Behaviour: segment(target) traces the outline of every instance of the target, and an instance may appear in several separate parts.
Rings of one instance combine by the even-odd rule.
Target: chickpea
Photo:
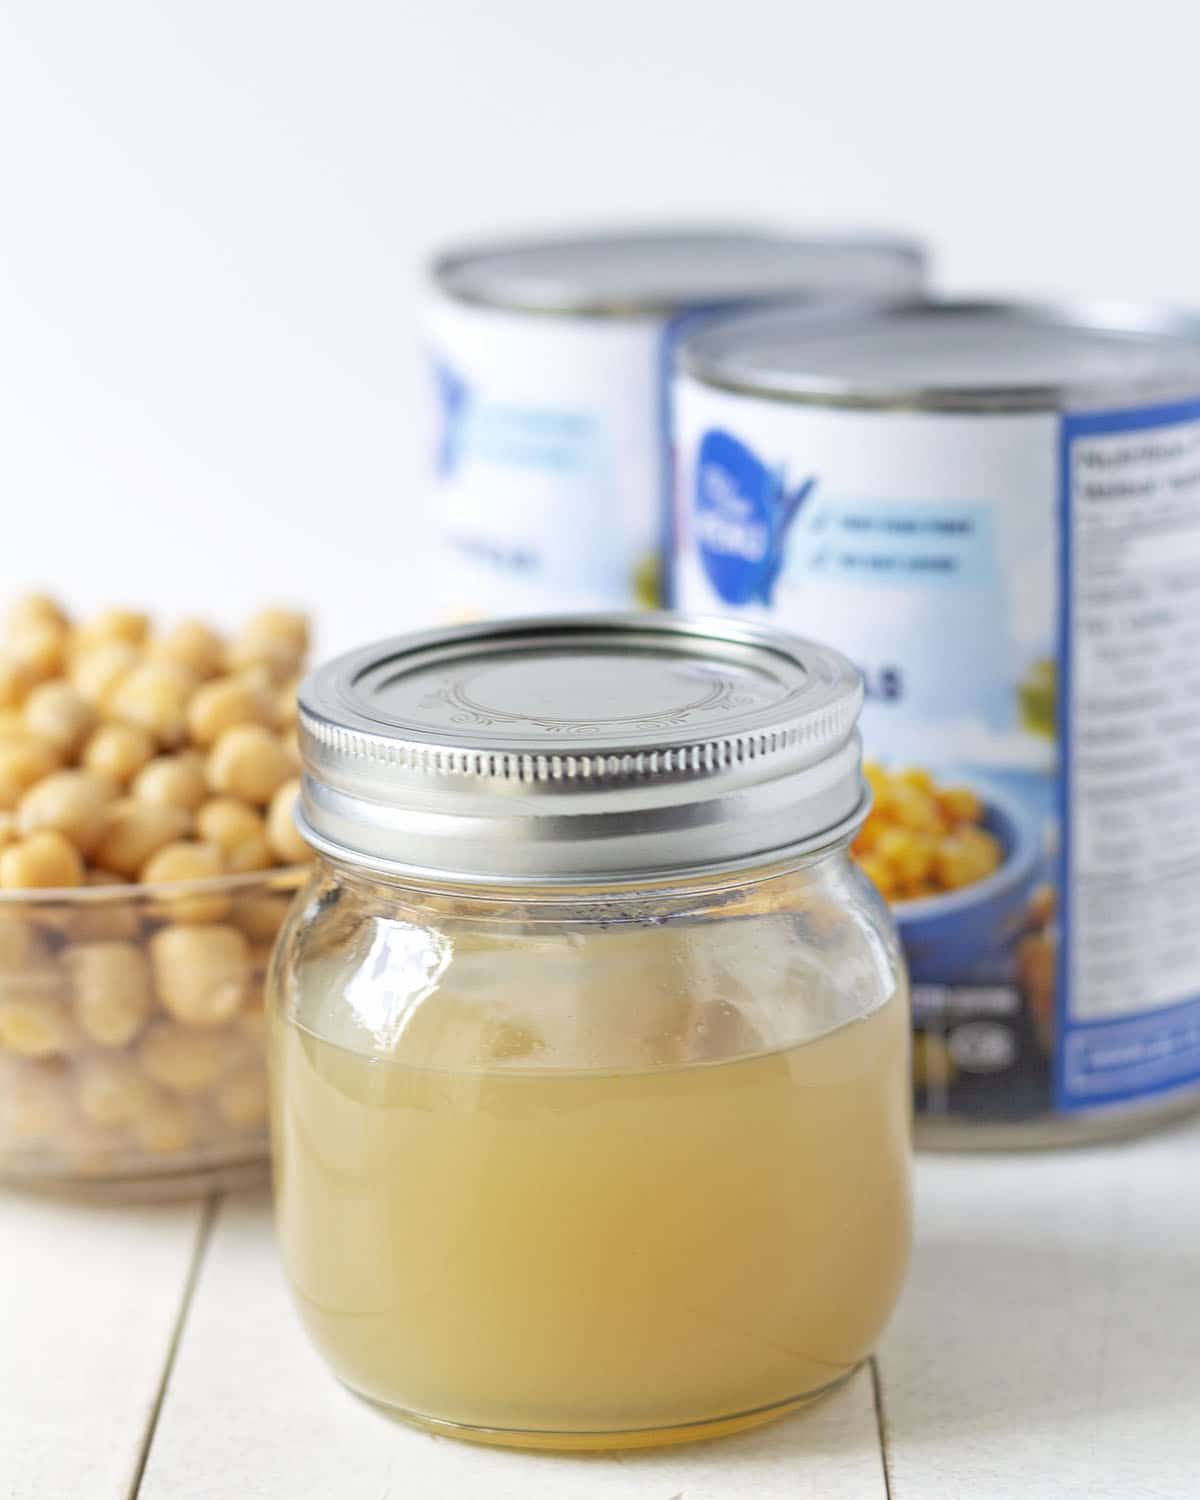
[[[0,906],[0,973],[10,973],[43,966],[46,955],[44,943],[38,929],[19,912]]]
[[[18,805],[18,825],[22,833],[29,834],[46,830],[53,830],[67,835],[80,851],[86,854],[94,848],[104,829],[106,814],[113,798],[114,786],[107,779],[87,770],[63,770],[44,777],[25,792]]]
[[[215,1104],[218,1115],[227,1123],[239,1129],[249,1129],[263,1124],[267,1113],[267,1091],[265,1075],[260,1066],[243,1068],[226,1078],[215,1091]]]
[[[276,728],[282,732],[288,730],[294,726],[297,714],[299,679],[294,678],[275,691],[274,698],[274,723]]]
[[[250,953],[250,962],[255,984],[248,1004],[260,1004],[262,997],[260,986],[265,981],[274,952],[275,938],[252,942]]]
[[[197,1030],[172,1021],[162,1021],[155,1024],[140,1041],[137,1051],[138,1060],[146,1075],[156,1083],[175,1093],[192,1094],[206,1091],[215,1083],[227,1066],[231,1049],[230,1037],[218,1032]]]
[[[936,790],[936,795],[944,813],[951,822],[978,823],[983,816],[984,810],[980,799],[971,788],[960,786],[951,786]]]
[[[231,794],[251,803],[263,804],[269,801],[275,792],[293,774],[290,758],[277,736],[259,725],[239,725],[225,731],[211,751],[207,767],[208,784],[217,792]]]
[[[111,1174],[126,1149],[123,1130],[119,1127],[104,1126],[80,1118],[70,1120],[55,1139],[55,1147],[59,1156],[67,1162],[72,1173],[81,1177]]]
[[[945,890],[955,890],[975,883],[983,874],[977,858],[959,836],[952,836],[938,848],[935,864],[935,872],[938,885]]]
[[[193,741],[202,746],[212,746],[228,729],[244,724],[271,725],[274,719],[274,705],[271,694],[261,684],[248,677],[226,676],[204,684],[196,692],[188,708],[188,730]]]
[[[901,826],[918,832],[934,834],[943,831],[944,824],[938,804],[932,794],[922,788],[906,782],[897,782],[892,786],[890,800],[890,813],[893,820]]]
[[[18,708],[0,709],[0,743],[23,742],[29,738],[28,732],[26,728],[23,714]]]
[[[24,705],[24,722],[30,736],[53,746],[65,756],[73,755],[94,727],[96,715],[93,708],[70,683],[59,680],[41,683],[31,691]]]
[[[971,882],[982,879],[992,874],[1003,862],[1003,850],[997,838],[985,829],[972,825],[963,825],[958,831],[955,840],[961,859],[965,861],[971,872]]]
[[[187,834],[190,821],[188,814],[181,808],[151,804],[130,798],[111,804],[99,841],[92,851],[93,862],[100,867],[134,879],[152,855],[165,845]]]
[[[84,767],[106,777],[116,785],[125,785],[155,756],[156,744],[154,738],[144,729],[121,723],[108,723],[95,730],[84,746],[81,758]]]
[[[16,807],[28,789],[56,770],[60,763],[58,754],[50,745],[27,739],[23,741],[0,744],[0,808],[10,810]]]
[[[263,1047],[266,1037],[266,1018],[263,1009],[244,1009],[234,1021],[237,1033],[253,1047],[258,1048]]]
[[[198,1027],[224,1024],[239,1010],[245,996],[249,967],[249,948],[243,933],[225,924],[172,925],[157,932],[149,943],[157,993],[165,1010],[176,1019]]]
[[[163,755],[149,762],[137,775],[132,786],[133,795],[143,801],[164,805],[179,806],[192,813],[208,796],[204,758],[196,752],[186,752],[176,755]]]
[[[302,612],[274,606],[261,610],[247,623],[242,633],[242,639],[279,639],[287,641],[297,653],[303,655],[310,647],[310,631],[308,617]]]
[[[198,837],[222,848],[227,869],[232,873],[244,873],[271,868],[275,862],[267,840],[265,823],[260,814],[236,798],[218,797],[206,802],[196,813],[195,824]]]
[[[67,628],[50,620],[31,621],[9,632],[6,644],[7,655],[18,662],[35,682],[44,681],[61,674],[64,665],[67,636]]]
[[[67,1052],[75,1039],[69,1012],[57,990],[53,975],[24,974],[16,978],[9,978],[0,983],[0,1046],[23,1057],[46,1058]]]
[[[292,898],[287,894],[250,894],[237,899],[234,905],[231,920],[254,944],[273,944],[287,914]]]
[[[0,1126],[13,1135],[34,1138],[59,1138],[70,1119],[70,1100],[65,1073],[53,1063],[44,1063],[34,1069],[25,1063],[17,1076],[0,1086]]]
[[[312,859],[313,851],[300,834],[294,820],[294,811],[301,787],[298,778],[291,778],[280,786],[272,798],[267,817],[267,836],[272,851],[279,860],[286,864],[304,863]]]
[[[182,840],[167,844],[153,855],[142,869],[140,877],[143,883],[150,885],[165,883],[215,880],[225,873],[225,864],[222,852],[216,844]],[[172,921],[186,923],[209,923],[221,920],[229,911],[229,897],[222,891],[207,894],[183,895],[162,900],[160,904],[164,915]]]
[[[145,1151],[160,1154],[174,1154],[185,1150],[194,1142],[196,1127],[194,1114],[184,1103],[157,1092],[131,1123],[131,1130],[138,1145]]]
[[[147,614],[122,608],[110,608],[78,626],[71,639],[71,655],[82,654],[100,645],[118,642],[136,647],[144,645],[149,627],[149,620]]]
[[[108,706],[114,717],[142,728],[155,735],[163,745],[178,744],[186,735],[188,702],[195,688],[195,678],[189,670],[175,661],[149,661],[135,667],[113,689]]]
[[[19,709],[34,681],[27,667],[18,660],[8,656],[0,656],[0,709],[11,710]]]
[[[65,950],[64,961],[70,980],[74,1015],[82,1031],[92,1040],[104,1046],[124,1046],[137,1034],[150,1014],[153,1002],[149,965],[141,949],[130,941],[97,941],[73,944]]]
[[[174,661],[189,669],[198,680],[206,680],[218,674],[223,666],[225,650],[221,637],[203,622],[185,619],[150,645],[151,659]]]
[[[92,1123],[102,1126],[126,1125],[144,1112],[155,1101],[155,1090],[131,1059],[123,1056],[101,1056],[87,1059],[79,1067],[77,1079],[77,1100],[81,1114]]]
[[[105,869],[90,869],[85,872],[83,886],[106,889],[111,893],[109,898],[74,903],[70,931],[71,940],[78,944],[134,940],[140,935],[140,915],[138,905],[121,887],[126,884],[125,878]]]
[[[932,838],[905,828],[894,827],[883,829],[879,834],[875,851],[878,858],[886,863],[892,871],[896,888],[905,889],[917,886],[927,880],[933,867],[936,845]]]
[[[70,681],[84,699],[106,710],[116,690],[143,660],[143,653],[136,647],[120,640],[101,643],[78,655],[71,664]]]
[[[44,593],[30,593],[17,599],[10,608],[5,619],[6,631],[10,634],[30,624],[50,623],[65,628],[69,625],[68,617],[56,600]]]
[[[233,675],[268,696],[271,701],[272,717],[274,717],[277,683],[268,666],[262,663],[256,663],[237,669]]]
[[[83,879],[83,860],[76,846],[63,834],[54,830],[44,830],[0,850],[0,889],[57,889],[79,886]]]
[[[308,648],[308,626],[304,615],[291,611],[274,608],[262,611],[251,619],[230,645],[228,656],[229,664],[235,668],[264,665],[275,680],[282,681],[294,675]]]

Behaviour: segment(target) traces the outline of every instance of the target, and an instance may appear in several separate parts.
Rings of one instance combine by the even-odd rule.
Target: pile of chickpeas
[[[30,594],[10,610],[0,641],[0,1174],[120,1175],[149,1165],[261,1150],[266,1112],[261,1005],[266,962],[308,850],[294,828],[292,813],[299,786],[295,734],[295,690],[308,648],[307,622],[291,610],[265,609],[229,640],[195,619],[157,633],[144,613],[115,608],[76,624],[53,599]]]
[[[851,847],[860,866],[888,901],[918,899],[964,888],[992,875],[1003,863],[1004,851],[998,839],[981,825],[986,811],[977,794],[967,786],[939,786],[927,770],[915,766],[892,772],[870,761],[863,768],[873,794],[873,808]]]

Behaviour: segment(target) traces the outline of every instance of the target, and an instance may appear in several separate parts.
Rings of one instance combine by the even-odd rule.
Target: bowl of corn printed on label
[[[860,867],[894,909],[913,982],[950,983],[968,967],[994,953],[1007,934],[1017,937],[1038,877],[1040,849],[1038,832],[1031,818],[1013,798],[982,781],[943,778],[924,767],[889,768],[869,761],[863,768],[873,796],[872,810],[851,847]]]
[[[0,1179],[12,1183],[117,1196],[168,1195],[261,1174],[267,1153],[262,990],[273,943],[310,854],[291,821],[299,775],[295,744],[295,687],[308,650],[308,622],[290,609],[264,609],[228,638],[196,619],[157,629],[143,612],[114,608],[78,622],[47,595],[29,595],[13,604],[0,631]]]

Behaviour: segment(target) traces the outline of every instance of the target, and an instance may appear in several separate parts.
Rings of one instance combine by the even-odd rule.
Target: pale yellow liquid
[[[704,1436],[762,1419],[836,1383],[868,1354],[897,1296],[910,1245],[908,1011],[899,996],[869,1017],[793,1049],[679,1068],[595,1074],[502,1067],[477,1072],[441,1072],[367,1058],[276,1020],[274,1068],[278,1222],[285,1267],[310,1334],[340,1377],[360,1393],[418,1419],[459,1425],[460,1435],[545,1446],[604,1446]]]

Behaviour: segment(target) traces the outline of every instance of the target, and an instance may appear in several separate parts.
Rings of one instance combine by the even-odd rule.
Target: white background
[[[506,0],[0,0],[0,597],[34,581],[56,586],[82,607],[122,598],[230,617],[264,597],[317,606],[325,644],[339,646],[411,619],[417,582],[424,411],[415,324],[420,261],[444,238],[621,218],[739,215],[802,226],[892,225],[928,235],[944,287],[1200,300],[1200,206],[1195,188],[1197,19],[1186,3],[895,3]]]

